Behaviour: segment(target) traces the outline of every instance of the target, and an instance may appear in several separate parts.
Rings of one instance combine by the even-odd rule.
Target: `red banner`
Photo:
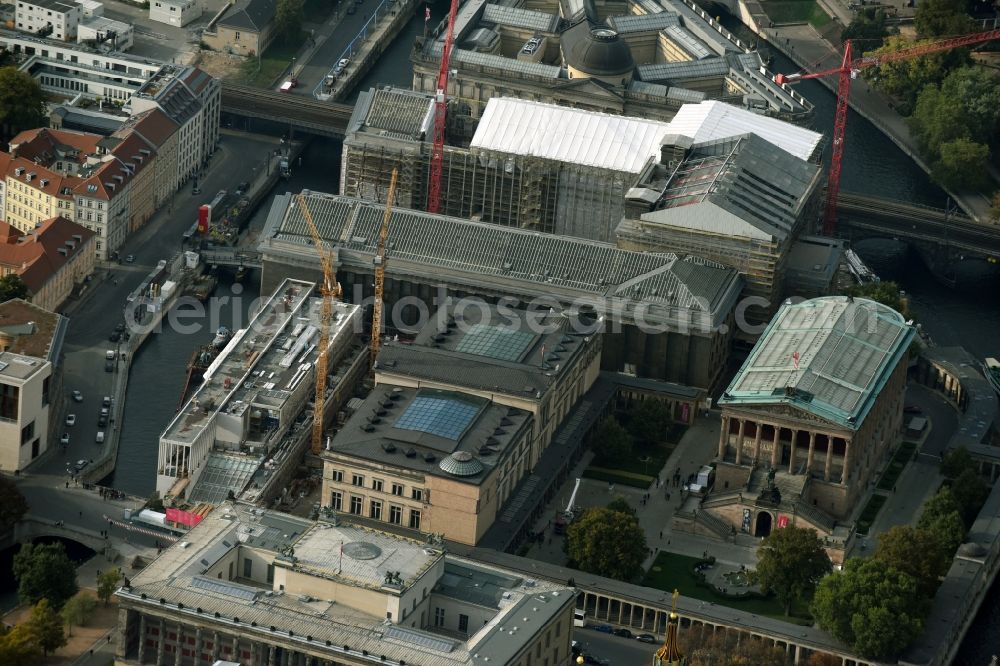
[[[189,512],[173,508],[166,508],[166,520],[172,522],[192,527],[196,525],[202,520],[202,516]]]
[[[777,526],[779,529],[787,527],[789,523],[789,517],[786,515],[780,515],[778,519]],[[168,518],[169,520],[169,513]]]

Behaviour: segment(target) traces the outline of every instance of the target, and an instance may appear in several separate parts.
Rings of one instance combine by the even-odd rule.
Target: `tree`
[[[921,0],[918,4],[915,16],[915,23],[918,36],[924,38],[943,36],[961,35],[971,31],[972,25],[968,15],[968,8],[966,0]]]
[[[304,15],[304,0],[278,0],[275,15],[275,30],[286,43],[293,43],[300,40]]]
[[[940,159],[932,165],[932,177],[944,187],[959,190],[978,189],[987,187],[990,183],[987,168],[989,153],[988,146],[965,138],[958,138],[941,144],[939,148]]]
[[[906,116],[912,113],[919,93],[926,85],[940,83],[949,71],[968,62],[968,54],[966,50],[958,49],[929,54],[919,57],[884,63],[866,70],[866,75],[874,84],[897,100],[899,112]],[[888,36],[881,47],[872,51],[866,51],[866,55],[878,55],[892,53],[902,49],[917,46],[931,41],[909,41],[899,36]]]
[[[593,508],[587,510],[568,527],[566,545],[568,557],[583,571],[630,582],[637,574],[648,552],[644,533],[633,516],[604,508]]]
[[[8,301],[17,298],[25,299],[29,295],[27,286],[18,274],[14,273],[9,273],[0,279],[0,303]]]
[[[927,607],[927,599],[921,594],[914,578],[891,567],[882,560],[873,558],[851,558],[846,562],[843,572],[830,574],[820,582],[813,597],[812,612],[822,628],[850,645],[865,657],[883,660],[892,659],[900,652],[922,631]]]
[[[36,603],[29,618],[26,623],[29,632],[33,637],[35,642],[46,656],[53,651],[65,645],[67,641],[63,628],[63,620],[50,604],[48,600],[43,598]]]
[[[756,573],[764,593],[774,593],[782,604],[787,616],[794,601],[806,598],[815,588],[820,579],[831,571],[832,565],[815,530],[811,528],[788,526],[774,531],[764,539],[757,551],[758,561]]]
[[[966,469],[958,475],[951,485],[951,491],[957,504],[965,525],[971,526],[989,494],[989,488],[977,472],[973,469]]]
[[[879,281],[850,286],[844,293],[845,295],[872,300],[888,307],[906,316],[908,307],[901,297],[901,292],[897,283],[892,281]],[[865,322],[855,322],[861,325]]]
[[[10,628],[0,626],[0,663],[7,664],[26,664],[35,663],[41,651],[35,641],[33,636],[25,624],[21,624]]]
[[[85,625],[96,605],[94,598],[86,593],[82,592],[69,599],[63,607],[61,613],[62,617],[69,629],[68,635],[72,636],[72,627]]]
[[[7,138],[11,138],[20,131],[45,125],[45,101],[40,85],[28,73],[20,71],[14,66],[0,67],[0,123]]]
[[[991,201],[991,205],[990,214],[994,221],[1000,221],[1000,190],[994,193]]]
[[[13,481],[4,476],[0,476],[0,532],[5,532],[21,520],[29,508],[25,498]]]
[[[952,555],[963,541],[965,536],[965,526],[961,516],[961,509],[950,489],[942,488],[937,494],[925,503],[917,527],[927,531],[932,534],[948,557]]]
[[[628,424],[628,430],[634,439],[641,442],[658,444],[662,442],[665,434],[672,421],[668,408],[662,401],[654,399],[647,399],[640,402],[638,406],[631,412]]]
[[[940,578],[946,573],[950,563],[949,554],[944,551],[938,539],[929,531],[908,526],[895,526],[880,536],[874,557],[882,561],[887,565],[909,575],[915,579],[922,594],[928,598],[932,597],[938,586]]]
[[[693,628],[684,632],[682,641],[683,651],[687,656],[687,666],[786,666],[787,656],[784,650],[776,647],[767,640],[737,635],[729,632],[698,632]]]
[[[841,662],[841,658],[825,653],[813,652],[806,662],[806,666],[840,666]]]
[[[103,572],[99,575],[97,583],[97,595],[103,602],[106,607],[113,593],[117,590],[120,578],[119,573],[117,569],[111,569]]]
[[[45,597],[53,607],[59,608],[78,591],[75,564],[68,558],[62,543],[40,544],[24,543],[14,557],[12,571],[18,583],[18,594],[22,603],[35,603]]]
[[[941,473],[948,479],[955,479],[965,471],[974,468],[974,463],[971,456],[965,447],[958,447],[944,454],[940,466]]]
[[[888,32],[885,12],[875,7],[862,7],[849,25],[841,32],[841,41],[854,40],[860,40],[867,44],[874,43],[874,48],[880,47]]]
[[[618,497],[611,501],[606,508],[612,511],[623,513],[637,520],[637,510],[629,504],[624,498]]]
[[[603,421],[594,433],[592,447],[599,462],[618,461],[631,455],[633,443],[628,431],[623,428],[614,417],[609,417]]]

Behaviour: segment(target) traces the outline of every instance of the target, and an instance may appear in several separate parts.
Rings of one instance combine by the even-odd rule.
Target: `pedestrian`
[[[79,511],[79,517],[82,518],[83,516],[83,511],[81,511],[83,510]]]
[[[65,486],[67,490],[69,487],[69,482],[68,480],[65,482]]]
[[[659,537],[662,541],[663,535],[662,529],[659,534]]]

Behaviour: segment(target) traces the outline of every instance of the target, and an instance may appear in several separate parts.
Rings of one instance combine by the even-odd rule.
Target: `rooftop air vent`
[[[373,416],[368,418],[368,422],[371,424],[377,424],[381,422],[381,418],[377,416]]]
[[[497,439],[493,437],[490,437],[486,439],[485,444],[488,446],[497,446],[501,443]]]
[[[520,413],[518,409],[513,407],[509,407],[507,411],[507,416],[516,416]]]
[[[387,410],[379,408],[375,410],[373,410],[374,415],[377,417],[383,417],[387,415]]]
[[[405,453],[405,457],[412,458],[416,457],[416,452],[413,448],[409,448]]]
[[[368,423],[361,425],[361,429],[365,432],[373,432],[375,429],[375,427],[369,423]]]
[[[501,427],[504,427],[513,425],[513,423],[510,419],[505,416],[501,419],[500,424]]]
[[[493,435],[496,436],[500,436],[505,435],[507,431],[505,429],[501,428],[496,428],[494,431]]]
[[[394,444],[390,442],[383,442],[381,446],[383,450],[387,453],[393,453],[397,450]]]
[[[423,455],[423,457],[424,461],[428,463],[432,463],[436,460],[436,456],[432,453],[428,452]]]

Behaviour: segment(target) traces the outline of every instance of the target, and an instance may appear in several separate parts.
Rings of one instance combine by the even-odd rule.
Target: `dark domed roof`
[[[561,37],[563,55],[567,65],[582,72],[596,76],[615,76],[630,73],[635,69],[635,63],[628,45],[616,31],[604,26],[591,26],[586,22],[582,22],[563,33]]]

